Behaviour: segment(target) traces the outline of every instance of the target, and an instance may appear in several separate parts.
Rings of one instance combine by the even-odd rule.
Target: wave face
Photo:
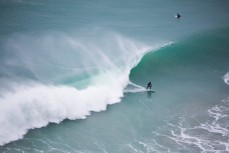
[[[140,136],[136,138],[136,141],[130,144],[130,150],[138,152],[225,152],[229,152],[229,130],[228,123],[229,125],[228,76],[227,70],[229,65],[228,59],[229,57],[228,46],[228,28],[204,33],[176,43],[170,46],[161,49],[156,52],[150,53],[143,57],[138,66],[132,69],[130,76],[130,80],[135,83],[141,85],[146,84],[145,80],[152,80],[153,88],[160,92],[155,95],[146,95],[153,100],[148,102],[139,100],[143,107],[147,107],[143,116],[148,119],[141,122],[142,126],[146,125],[145,130],[150,129],[147,136]],[[151,117],[145,117],[146,114]],[[156,111],[153,113],[150,111]]]
[[[2,78],[0,80],[4,86],[1,87],[0,108],[0,122],[1,126],[0,133],[0,146],[22,137],[30,129],[43,127],[50,123],[59,123],[65,119],[75,120],[76,119],[83,119],[92,112],[97,112],[106,110],[107,105],[117,103],[123,95],[123,90],[129,82],[129,77],[130,69],[137,64],[143,55],[148,51],[160,46],[149,47],[140,43],[120,36],[116,34],[110,34],[102,37],[96,41],[88,41],[76,39],[76,38],[60,34],[52,35],[44,35],[35,39],[30,35],[19,35],[10,37],[5,43],[5,51],[11,51],[12,55],[3,57],[5,68],[1,69]],[[103,42],[105,39],[110,41]]]

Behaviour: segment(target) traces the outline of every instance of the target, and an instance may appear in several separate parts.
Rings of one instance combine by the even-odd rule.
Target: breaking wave
[[[142,45],[138,42],[117,35],[107,38],[101,38],[99,42],[89,41],[85,43],[81,40],[65,35],[59,35],[43,36],[38,38],[34,38],[29,35],[18,37],[16,38],[10,38],[5,44],[5,50],[18,53],[13,56],[4,56],[3,65],[8,66],[10,72],[5,73],[7,69],[1,69],[1,74],[6,77],[0,80],[4,85],[1,89],[0,98],[0,146],[13,141],[23,138],[29,129],[39,128],[46,126],[50,123],[59,123],[65,119],[73,120],[86,118],[92,112],[98,112],[106,110],[107,105],[117,103],[123,95],[124,90],[129,82],[129,75],[130,71],[140,60],[145,53],[164,46],[160,44],[153,46]],[[57,83],[55,81],[58,74],[63,78],[66,77],[64,72],[70,72],[72,76],[76,75],[75,84]],[[86,71],[87,75],[85,78],[76,79],[80,73]],[[96,74],[85,70],[90,67],[96,67]],[[18,72],[14,71],[17,66],[24,69],[20,74],[20,79]],[[100,43],[104,41],[105,39],[107,43]],[[81,82],[87,80],[86,84]],[[65,61],[58,61],[65,58]]]

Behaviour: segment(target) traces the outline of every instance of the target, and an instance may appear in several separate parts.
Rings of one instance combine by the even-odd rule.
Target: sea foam
[[[1,126],[0,131],[0,144],[3,145],[11,141],[16,140],[22,137],[29,129],[38,128],[45,126],[49,123],[60,123],[62,120],[67,119],[73,120],[76,119],[84,119],[92,111],[97,112],[105,110],[107,105],[115,103],[120,102],[120,99],[123,95],[122,91],[128,82],[128,75],[122,75],[124,76],[119,75],[114,78],[106,78],[108,82],[106,85],[104,84],[91,85],[83,90],[79,90],[73,87],[65,86],[59,86],[38,84],[34,84],[29,86],[25,85],[18,85],[14,92],[6,92],[0,99],[0,122]]]
[[[224,82],[229,85],[229,72],[227,73],[223,76],[223,78]]]

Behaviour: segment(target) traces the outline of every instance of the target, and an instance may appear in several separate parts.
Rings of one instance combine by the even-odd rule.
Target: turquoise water
[[[12,1],[0,1],[0,92],[0,152],[10,153],[25,152],[54,152],[76,152],[95,153],[105,152],[110,153],[147,152],[198,153],[229,152],[229,50],[229,14],[227,1],[194,1],[190,2],[172,1],[76,1],[22,1],[10,0]],[[146,84],[151,80],[155,93],[145,91]],[[180,19],[173,18],[178,11],[181,15]]]

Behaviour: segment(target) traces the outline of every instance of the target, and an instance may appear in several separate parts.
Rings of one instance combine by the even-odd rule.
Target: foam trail
[[[214,106],[208,110],[206,115],[206,120],[200,122],[193,117],[189,118],[187,116],[179,117],[179,119],[178,124],[173,121],[167,123],[170,128],[170,134],[163,134],[154,132],[155,135],[166,137],[169,139],[174,140],[175,143],[176,141],[176,146],[178,146],[178,148],[187,148],[191,145],[193,145],[200,149],[199,150],[198,152],[228,152],[229,150],[229,131],[228,126],[229,110],[228,105],[229,99],[227,98],[220,103]],[[195,119],[197,124],[189,124],[192,123],[193,119]]]
[[[124,90],[124,92],[127,93],[132,93],[143,92],[147,90],[143,87],[138,85],[131,82],[130,81],[128,85]]]
[[[229,72],[227,73],[223,76],[223,78],[224,82],[229,85]]]

